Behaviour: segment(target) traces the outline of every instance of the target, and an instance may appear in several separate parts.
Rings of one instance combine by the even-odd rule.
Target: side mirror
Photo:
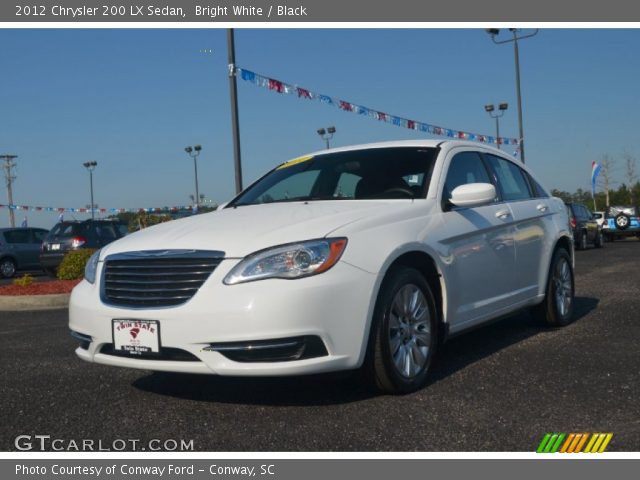
[[[458,186],[452,191],[451,198],[448,200],[454,205],[460,207],[473,207],[492,203],[496,197],[496,191],[494,185],[487,183],[471,183]]]

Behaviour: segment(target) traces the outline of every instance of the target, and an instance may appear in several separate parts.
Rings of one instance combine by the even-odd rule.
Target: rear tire
[[[594,246],[597,248],[602,248],[604,245],[604,236],[602,232],[600,230],[596,235],[594,242]]]
[[[578,241],[577,248],[579,250],[583,250],[587,249],[587,233],[583,230],[580,234]]]
[[[542,303],[532,308],[532,314],[536,319],[545,323],[550,326],[557,327],[568,325],[572,320],[575,289],[574,280],[574,274],[571,262],[571,258],[568,253],[564,248],[558,248],[554,253],[550,266],[547,284],[545,292],[545,297]]]
[[[43,268],[44,272],[51,278],[57,278],[57,269],[53,267],[45,267],[47,268]]]
[[[423,387],[426,383],[433,356],[436,350],[438,317],[434,297],[428,283],[420,272],[412,268],[401,267],[390,270],[383,283],[376,304],[373,316],[367,352],[363,369],[369,384],[379,391],[394,394],[403,394],[413,392]]]
[[[0,260],[0,277],[5,278],[12,278],[15,274],[17,266],[15,262],[10,258],[5,258]]]

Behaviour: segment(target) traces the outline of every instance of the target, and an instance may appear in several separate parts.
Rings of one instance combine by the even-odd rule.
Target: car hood
[[[337,201],[293,202],[251,205],[234,208],[225,208],[221,210],[160,224],[132,234],[110,244],[104,248],[101,257],[116,253],[146,250],[181,249],[211,250],[222,251],[227,258],[240,258],[258,250],[281,244],[324,237],[339,228],[364,218],[406,208],[412,204],[411,200],[378,200],[366,201],[341,200]]]

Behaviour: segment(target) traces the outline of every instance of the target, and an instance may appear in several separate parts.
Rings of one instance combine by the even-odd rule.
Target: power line
[[[4,161],[3,167],[7,190],[8,200],[9,206],[13,205],[13,199],[12,184],[15,179],[16,181],[16,177],[11,170],[16,167],[15,157],[17,159],[17,155],[4,154],[0,156],[0,160]],[[15,216],[13,208],[9,208],[10,227],[15,228]]]

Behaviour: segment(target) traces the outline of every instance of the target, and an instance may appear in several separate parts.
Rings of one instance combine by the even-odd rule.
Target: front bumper
[[[175,307],[144,309],[114,307],[101,302],[99,282],[93,285],[83,280],[71,294],[69,327],[72,331],[91,337],[91,342],[75,351],[82,360],[110,365],[153,370],[210,374],[258,376],[265,375],[295,375],[357,368],[363,361],[377,276],[340,261],[331,270],[315,276],[294,280],[271,279],[235,285],[223,285],[223,279],[238,260],[223,260],[190,301]],[[154,360],[117,356],[101,352],[104,346],[112,343],[112,322],[114,318],[160,321],[161,347],[185,351],[194,356],[194,361]],[[320,337],[328,355],[298,360],[258,362],[233,361],[218,351],[209,350],[211,344],[258,341],[305,336]]]

